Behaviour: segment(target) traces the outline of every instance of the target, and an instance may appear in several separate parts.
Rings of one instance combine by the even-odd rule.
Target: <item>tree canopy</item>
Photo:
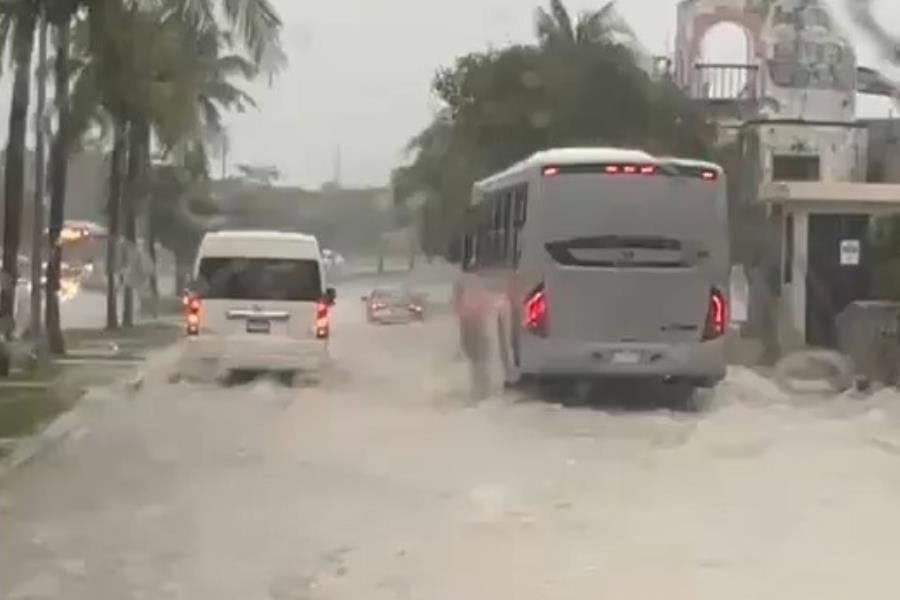
[[[638,146],[651,152],[709,158],[716,130],[670,80],[653,78],[640,65],[639,46],[627,25],[611,4],[573,19],[560,0],[551,0],[549,10],[536,10],[536,42],[468,54],[458,58],[451,66],[439,69],[431,86],[443,107],[428,126],[410,141],[408,149],[413,156],[411,164],[396,169],[392,179],[396,202],[403,205],[415,196],[424,196],[428,203],[427,213],[442,225],[426,224],[425,248],[432,253],[443,253],[461,217],[474,181],[544,148],[564,146]]]

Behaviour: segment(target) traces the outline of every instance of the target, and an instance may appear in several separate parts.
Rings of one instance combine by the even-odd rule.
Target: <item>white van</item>
[[[326,286],[326,276],[317,239],[307,234],[270,231],[219,231],[206,234],[200,245],[194,269],[191,291],[185,298],[186,326],[189,342],[190,358],[213,363],[226,374],[242,371],[272,371],[292,376],[297,373],[319,370],[327,358],[328,341],[330,334],[329,309],[335,302],[335,290]]]

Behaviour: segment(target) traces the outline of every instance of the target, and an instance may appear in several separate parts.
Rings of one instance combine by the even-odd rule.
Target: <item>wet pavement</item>
[[[895,598],[900,588],[894,561],[900,550],[900,410],[896,392],[884,391],[869,399],[788,396],[749,369],[734,369],[698,413],[679,412],[629,397],[597,398],[574,406],[500,390],[480,405],[468,401],[465,365],[457,360],[456,330],[447,314],[404,327],[366,325],[359,297],[369,290],[356,282],[342,287],[334,323],[335,369],[321,385],[293,390],[265,380],[227,390],[211,384],[168,383],[179,349],[171,348],[154,357],[143,389],[135,398],[98,398],[84,409],[81,422],[66,441],[0,484],[0,597],[4,599],[306,599],[615,598],[624,599]]]

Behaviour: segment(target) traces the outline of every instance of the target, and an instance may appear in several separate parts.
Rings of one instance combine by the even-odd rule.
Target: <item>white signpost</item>
[[[857,266],[860,264],[861,250],[861,244],[859,239],[845,239],[840,241],[840,264],[843,266]]]

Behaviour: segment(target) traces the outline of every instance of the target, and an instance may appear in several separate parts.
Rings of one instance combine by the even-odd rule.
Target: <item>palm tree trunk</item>
[[[16,19],[13,46],[15,72],[8,128],[4,185],[3,261],[0,277],[0,331],[6,339],[14,332],[14,315],[16,286],[18,278],[18,257],[20,244],[25,174],[25,146],[30,95],[31,65],[36,15],[30,2]],[[10,362],[6,352],[0,352],[0,376],[8,375]]]
[[[136,219],[141,162],[141,148],[142,142],[138,124],[133,122],[129,126],[127,143],[128,149],[126,180],[126,188],[123,200],[123,211],[125,247],[129,250],[125,253],[128,258],[130,264],[124,265],[127,275],[125,279],[122,326],[130,329],[134,324],[134,310],[135,292],[132,282],[131,272],[137,267],[134,263],[138,254],[138,249],[136,235]]]
[[[152,208],[148,203],[143,208],[146,221],[145,241],[147,254],[150,260],[151,266],[149,281],[149,314],[154,318],[158,318],[159,292],[156,247],[156,224],[153,214]],[[142,195],[146,202],[150,202],[150,197],[147,192],[148,180],[152,168],[150,156],[151,144],[151,131],[147,123],[142,123],[140,133],[142,148],[142,168],[141,173],[142,177],[141,184]]]
[[[120,234],[120,212],[121,204],[124,155],[126,150],[126,128],[124,123],[117,119],[115,124],[114,143],[110,167],[110,180],[107,210],[108,220],[107,257],[106,273],[107,279],[107,310],[106,329],[115,330],[119,327],[118,314],[118,301],[117,284],[118,270],[117,266],[119,250]]]
[[[50,179],[51,194],[49,216],[49,252],[45,298],[47,339],[50,352],[56,354],[65,354],[65,344],[61,325],[59,299],[62,253],[60,242],[60,235],[63,227],[68,167],[68,150],[70,111],[69,98],[69,53],[71,24],[69,19],[64,19],[57,22],[55,74],[55,101],[58,117],[57,131],[51,152]]]
[[[42,287],[40,283],[43,276],[43,268],[44,256],[43,249],[45,210],[45,153],[44,116],[46,101],[47,59],[47,41],[49,24],[46,17],[42,17],[39,33],[37,99],[35,115],[36,144],[35,157],[35,180],[33,214],[31,265],[31,320],[29,329],[31,337],[35,341],[39,356],[43,354],[42,333],[41,329],[42,295]]]

